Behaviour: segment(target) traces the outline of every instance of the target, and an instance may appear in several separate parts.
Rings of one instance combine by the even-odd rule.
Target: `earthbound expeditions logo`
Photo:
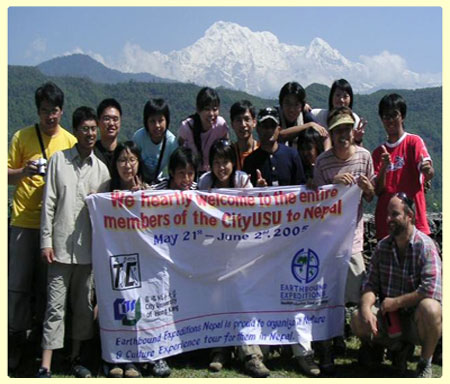
[[[296,252],[291,262],[291,272],[296,281],[296,284],[280,284],[280,298],[281,304],[308,305],[312,304],[317,305],[321,305],[328,302],[327,291],[326,293],[327,283],[321,284],[318,283],[314,284],[314,280],[318,277],[320,269],[320,259],[316,252],[309,248],[302,248]]]
[[[295,255],[292,261],[291,268],[293,274],[296,280],[297,280],[301,283],[310,283],[317,277],[319,270],[320,263],[319,259],[317,255],[314,251],[310,249],[301,248]]]
[[[117,298],[114,302],[114,316],[115,320],[121,320],[124,326],[132,326],[136,325],[141,318],[142,314],[141,313],[141,303],[139,298],[136,300],[126,300],[122,298]]]

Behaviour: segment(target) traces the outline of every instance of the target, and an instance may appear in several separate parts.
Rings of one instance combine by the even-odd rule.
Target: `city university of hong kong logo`
[[[137,324],[141,317],[141,303],[139,298],[136,300],[126,300],[122,298],[119,298],[114,301],[114,316],[115,320],[121,320],[124,326],[133,326]]]
[[[310,283],[317,277],[319,270],[320,263],[317,254],[311,249],[301,248],[295,255],[292,260],[291,269],[292,273],[296,280],[303,284]]]

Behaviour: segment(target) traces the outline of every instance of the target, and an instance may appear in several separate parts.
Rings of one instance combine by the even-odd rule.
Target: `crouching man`
[[[390,199],[387,210],[387,222],[390,234],[379,242],[372,257],[370,267],[365,282],[363,283],[359,311],[355,312],[352,319],[352,330],[362,341],[360,352],[360,363],[364,365],[381,360],[382,354],[376,356],[377,346],[389,347],[394,353],[393,363],[401,371],[405,371],[408,354],[412,352],[414,345],[421,345],[421,356],[417,366],[416,377],[432,377],[432,356],[442,331],[441,280],[442,276],[441,261],[433,240],[414,226],[415,215],[413,201],[402,192],[398,192]],[[375,305],[378,299],[379,305]]]

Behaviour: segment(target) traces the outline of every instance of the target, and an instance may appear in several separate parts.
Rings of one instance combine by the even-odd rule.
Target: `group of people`
[[[60,126],[65,96],[56,84],[48,82],[36,89],[35,98],[39,122],[16,132],[11,140],[8,159],[8,183],[15,186],[11,215],[8,281],[8,367],[12,371],[18,367],[22,350],[28,338],[42,339],[42,361],[37,377],[51,377],[52,351],[64,347],[66,308],[70,304],[71,362],[75,377],[91,377],[87,362],[83,361],[83,343],[93,337],[96,313],[91,254],[91,228],[85,199],[89,194],[119,190],[163,189],[188,190],[192,189],[272,187],[305,184],[312,189],[328,184],[358,185],[362,192],[345,290],[345,303],[360,305],[352,317],[351,328],[362,341],[358,362],[367,366],[382,360],[384,347],[393,351],[395,364],[403,371],[413,345],[421,345],[421,356],[417,368],[417,377],[431,377],[431,359],[441,334],[441,257],[431,237],[426,215],[425,186],[435,175],[431,158],[422,139],[405,131],[406,102],[399,94],[387,94],[379,102],[379,115],[387,134],[387,140],[371,153],[362,145],[367,122],[352,111],[353,91],[347,80],[339,79],[331,86],[328,109],[312,109],[306,102],[305,89],[298,82],[290,82],[281,87],[278,107],[266,107],[259,111],[247,100],[238,101],[230,108],[230,123],[238,141],[231,143],[227,122],[220,114],[220,97],[213,88],[201,88],[197,96],[195,113],[181,122],[177,137],[169,130],[170,112],[168,102],[162,99],[149,99],[143,109],[143,127],[137,130],[130,141],[118,142],[123,110],[118,101],[112,98],[101,101],[96,110],[82,105],[72,115],[72,134]],[[292,353],[303,373],[312,376],[334,373],[333,349],[345,346],[343,337],[328,340],[291,345]],[[362,255],[363,242],[362,200],[371,201],[375,196],[378,200],[375,215],[377,244],[367,272]],[[264,363],[266,348],[256,345],[240,345],[235,354],[243,363],[245,371],[253,377],[267,377],[271,373]],[[119,364],[104,362],[107,377],[141,377],[139,363]],[[220,371],[231,355],[229,347],[211,349],[209,369]],[[166,377],[171,373],[166,358],[149,362],[153,376]],[[401,336],[391,337],[389,325],[393,316],[400,317],[402,329]],[[314,352],[318,353],[319,365],[314,358]]]

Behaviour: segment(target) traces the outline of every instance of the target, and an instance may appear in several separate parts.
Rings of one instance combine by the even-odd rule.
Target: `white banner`
[[[344,317],[344,290],[361,192],[357,186],[349,187],[330,185],[316,191],[308,190],[304,186],[268,188],[213,190],[209,193],[202,191],[157,191],[119,192],[91,195],[87,199],[93,230],[93,264],[100,320],[103,359],[111,362],[142,361],[155,360],[194,349],[245,344],[289,344],[305,341],[327,339],[342,334]]]

